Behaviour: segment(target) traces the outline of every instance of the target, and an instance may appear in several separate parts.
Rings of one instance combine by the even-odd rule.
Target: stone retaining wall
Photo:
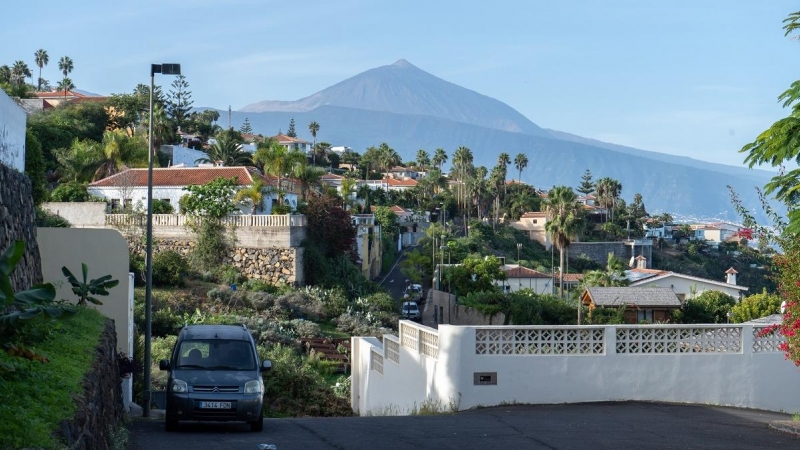
[[[299,265],[302,257],[302,248],[280,248],[276,247],[260,248],[249,248],[237,247],[230,250],[223,263],[228,264],[238,269],[240,273],[249,279],[258,279],[274,284],[285,284],[290,285],[303,284],[302,269]],[[188,257],[196,244],[194,240],[184,239],[153,239],[153,252],[173,251]],[[140,241],[129,241],[131,251],[144,255],[146,250],[145,245]]]
[[[10,276],[12,287],[15,291],[27,289],[31,286],[42,282],[41,262],[36,238],[35,213],[32,197],[32,189],[30,181],[27,176],[0,163],[0,253],[4,252],[14,240],[21,240],[26,243],[24,255]]]
[[[62,422],[60,429],[56,434],[64,441],[70,450],[109,450],[112,436],[119,428],[123,415],[123,406],[121,384],[116,357],[116,339],[115,326],[113,320],[107,320],[96,350],[96,357],[89,371],[84,375],[83,386],[83,395],[75,397],[76,411],[72,419]]]

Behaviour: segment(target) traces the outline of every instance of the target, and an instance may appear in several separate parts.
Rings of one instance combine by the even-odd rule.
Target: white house
[[[504,265],[502,268],[506,275],[506,280],[496,280],[494,285],[501,286],[504,292],[516,292],[523,289],[530,289],[538,294],[554,294],[554,284],[558,284],[558,279],[552,274],[548,274],[518,265]]]
[[[530,239],[539,242],[549,251],[551,244],[550,237],[545,228],[547,221],[546,213],[542,212],[527,212],[522,215],[518,221],[510,222],[510,225],[514,228],[528,232]]]
[[[187,147],[183,145],[162,145],[159,150],[170,157],[170,166],[197,167],[200,165],[196,161],[208,158],[207,153]]]
[[[21,172],[25,171],[25,158],[26,126],[27,116],[24,110],[18,105],[0,88],[0,162]]]
[[[696,277],[669,271],[651,269],[636,268],[626,271],[626,276],[631,282],[630,287],[668,287],[672,289],[681,301],[690,299],[708,290],[720,291],[740,301],[748,290],[745,286],[736,285],[736,270],[732,268],[728,269],[725,282]]]
[[[276,141],[281,145],[285,147],[290,150],[297,150],[303,152],[307,154],[312,151],[312,143],[300,139],[287,136],[281,133],[277,135],[270,138]]]
[[[220,177],[235,178],[239,188],[249,187],[255,179],[260,179],[269,186],[275,186],[277,180],[273,177],[266,177],[244,167],[172,167],[170,168],[153,168],[153,198],[166,201],[172,205],[176,212],[179,212],[179,200],[188,193],[184,188],[191,185],[202,185]],[[107,199],[111,209],[115,210],[121,206],[135,206],[139,203],[146,204],[148,169],[130,169],[90,184],[87,191],[92,195]],[[297,207],[298,193],[284,180],[285,204]],[[269,214],[273,204],[277,202],[277,193],[271,193],[265,196],[262,207],[263,214]],[[241,210],[242,214],[250,214],[250,208],[242,205]]]

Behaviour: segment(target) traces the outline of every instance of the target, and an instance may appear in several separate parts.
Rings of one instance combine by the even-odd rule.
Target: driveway
[[[303,449],[369,450],[374,449],[478,449],[482,450],[555,449],[800,449],[800,438],[767,428],[770,421],[792,419],[786,415],[761,411],[709,406],[630,402],[564,405],[520,405],[472,410],[452,415],[389,417],[267,419],[262,433],[250,433],[245,425],[217,424],[182,424],[180,432],[165,433],[162,420],[137,420],[130,424],[135,450],[255,449],[263,443],[276,445],[278,450]]]

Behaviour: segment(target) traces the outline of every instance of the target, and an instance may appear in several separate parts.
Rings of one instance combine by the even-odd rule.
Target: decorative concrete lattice
[[[394,341],[384,337],[384,345],[386,357],[387,358],[397,364],[399,364],[400,360],[400,346],[399,342]]]
[[[589,355],[604,354],[605,350],[603,328],[592,328],[588,327],[574,328],[567,328],[561,327],[557,329],[504,329],[480,328],[476,329],[476,354],[483,355],[509,355],[513,354],[526,355]]]
[[[418,346],[417,329],[413,327],[403,324],[401,324],[401,343],[403,347],[407,348],[416,352],[418,351]]]
[[[438,334],[424,330],[420,330],[421,344],[420,352],[424,355],[435,359],[438,358]]]
[[[617,327],[616,334],[616,354],[659,354],[682,353],[742,353],[742,333],[740,327],[662,327],[656,328],[634,327]]]
[[[373,348],[370,353],[370,369],[382,375],[383,375],[383,362],[384,358]]]
[[[754,326],[752,331],[753,333],[753,342],[752,349],[753,353],[770,353],[781,352],[778,347],[781,344],[785,342],[785,338],[781,336],[779,331],[775,330],[766,334],[762,335],[762,331],[769,327],[760,327]]]

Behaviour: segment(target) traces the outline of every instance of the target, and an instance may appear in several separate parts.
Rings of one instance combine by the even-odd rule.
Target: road
[[[400,263],[406,259],[406,254],[422,247],[415,245],[402,249],[400,256],[387,275],[380,280],[380,284],[398,301],[402,300],[403,292],[407,286],[406,281],[406,276],[402,274]],[[415,242],[418,242],[420,238],[424,236],[424,232],[421,231],[415,234]]]
[[[262,443],[276,445],[278,450],[308,449],[362,450],[375,449],[470,449],[493,450],[540,449],[793,449],[800,448],[800,440],[797,436],[769,429],[767,425],[770,421],[792,419],[786,415],[760,411],[699,405],[684,405],[634,402],[564,405],[509,406],[478,409],[452,415],[389,417],[267,419],[263,433],[252,433],[246,425],[226,424],[182,424],[179,432],[166,434],[162,421],[141,419],[130,423],[135,450],[255,449]]]

